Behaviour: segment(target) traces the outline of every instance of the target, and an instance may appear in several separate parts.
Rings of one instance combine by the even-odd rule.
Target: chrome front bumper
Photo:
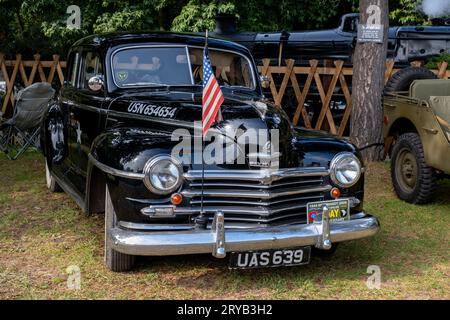
[[[253,229],[224,229],[224,215],[220,212],[215,214],[213,225],[211,229],[198,229],[179,231],[152,232],[131,230],[117,227],[108,230],[108,242],[114,250],[131,255],[156,256],[191,254],[209,253],[218,258],[225,258],[226,252],[241,251],[248,251],[265,249],[286,248],[297,246],[313,246],[323,249],[329,249],[332,243],[358,239],[372,236],[380,229],[378,218],[362,213],[363,217],[347,221],[335,223],[329,223],[327,210],[324,210],[322,223],[272,227]]]

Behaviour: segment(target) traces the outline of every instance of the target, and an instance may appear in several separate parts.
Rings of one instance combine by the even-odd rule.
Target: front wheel
[[[392,152],[391,175],[392,180],[395,191],[399,198],[407,202],[415,204],[423,204],[430,201],[436,186],[436,177],[433,169],[426,164],[424,155],[423,146],[417,133],[406,133],[399,137],[394,146]]]
[[[116,215],[111,199],[109,191],[106,185],[105,198],[105,241],[104,245],[105,247],[105,252],[104,257],[107,268],[115,272],[122,272],[131,270],[134,265],[135,260],[135,256],[125,254],[112,249],[109,243],[108,238],[108,231],[116,225]]]

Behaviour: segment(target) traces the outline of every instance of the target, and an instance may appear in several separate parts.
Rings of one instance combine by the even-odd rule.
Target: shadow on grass
[[[433,200],[434,203],[439,204],[445,205],[449,207],[449,214],[450,212],[450,179],[443,179],[438,182],[438,186],[434,195]]]

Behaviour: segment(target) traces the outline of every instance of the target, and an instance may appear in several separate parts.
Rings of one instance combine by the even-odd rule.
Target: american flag
[[[213,73],[210,60],[208,54],[208,48],[206,44],[204,51],[203,60],[203,86],[202,109],[202,118],[203,136],[205,136],[208,130],[214,122],[220,120],[220,107],[224,100],[223,94],[217,81]]]

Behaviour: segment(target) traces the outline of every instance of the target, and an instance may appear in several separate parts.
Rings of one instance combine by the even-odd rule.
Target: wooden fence
[[[318,60],[309,60],[310,66],[295,66],[295,60],[286,60],[284,66],[270,66],[270,59],[265,59],[262,66],[258,67],[260,73],[272,79],[274,75],[280,75],[283,77],[280,85],[277,86],[273,80],[270,84],[270,89],[274,103],[278,106],[282,106],[282,100],[289,85],[294,92],[297,104],[292,119],[294,125],[298,125],[301,116],[303,121],[302,125],[307,128],[324,129],[335,135],[342,136],[348,124],[352,108],[352,104],[351,93],[348,85],[354,72],[351,67],[344,67],[344,62],[340,60],[333,61],[332,63],[326,60],[321,68]],[[306,98],[312,93],[314,87],[320,97],[319,114],[314,124],[311,120],[306,110],[305,105]],[[339,124],[336,124],[331,111],[330,104],[336,91],[342,92],[345,102],[345,107],[342,118]],[[447,68],[448,64],[445,62],[440,64],[438,70],[431,70],[437,74],[439,78],[450,78],[450,72]],[[394,60],[386,60],[385,83],[399,69],[394,69]],[[298,76],[303,76],[306,80],[299,83]],[[411,64],[416,65],[421,63],[416,62]]]
[[[15,60],[6,60],[4,54],[0,53],[0,75],[6,83],[6,93],[1,108],[2,115],[7,111],[8,106],[13,105],[14,99],[14,84],[18,81],[25,87],[37,82],[44,82],[53,83],[54,80],[59,80],[59,84],[62,85],[64,81],[64,75],[62,68],[66,68],[66,64],[64,61],[60,61],[59,55],[53,55],[53,61],[42,61],[39,54],[34,55],[34,60],[23,60],[21,55],[17,54]]]
[[[342,136],[348,124],[352,108],[352,101],[349,86],[353,72],[352,67],[344,67],[344,62],[340,60],[323,62],[323,66],[319,66],[319,60],[309,60],[309,66],[295,66],[295,60],[286,60],[283,66],[270,66],[270,59],[265,59],[262,66],[258,67],[260,73],[269,77],[272,81],[275,76],[282,79],[275,84],[275,80],[270,82],[270,90],[274,103],[281,108],[288,88],[295,96],[295,110],[292,121],[296,125],[300,124],[305,127],[326,130],[335,135]],[[0,73],[6,84],[7,89],[1,110],[3,114],[7,111],[8,106],[12,105],[14,99],[13,84],[20,81],[24,86],[28,86],[35,82],[44,82],[53,83],[57,81],[61,86],[64,81],[64,74],[62,69],[66,67],[66,63],[60,60],[59,55],[54,55],[52,61],[41,61],[40,56],[35,54],[34,60],[23,60],[20,54],[16,55],[16,60],[4,60],[4,55],[0,53]],[[331,103],[336,92],[340,92],[345,101],[345,108],[340,122],[336,124],[332,112]],[[305,107],[308,96],[314,93],[319,96],[319,104],[317,108],[318,114],[314,124]],[[447,68],[447,62],[440,64],[438,70],[432,70],[441,78],[450,78],[450,72]],[[388,60],[386,64],[385,81],[397,71],[392,60]]]

